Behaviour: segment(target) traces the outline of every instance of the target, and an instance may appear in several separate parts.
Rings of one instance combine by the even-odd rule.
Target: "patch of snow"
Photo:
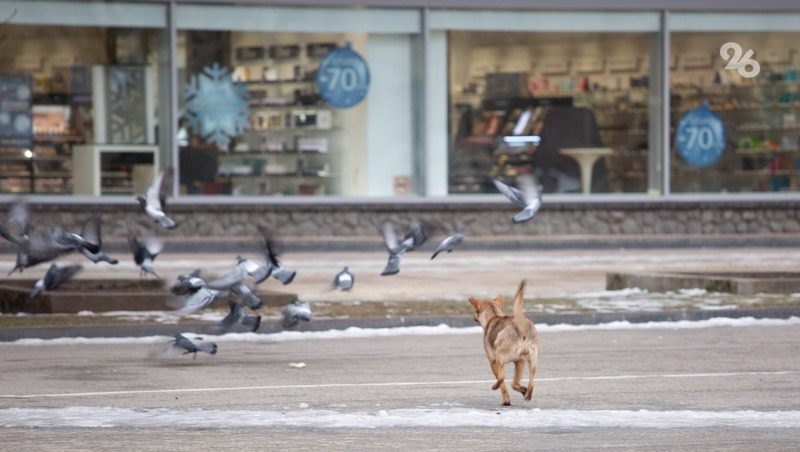
[[[189,409],[179,410],[160,408],[140,409],[77,406],[61,408],[12,408],[0,409],[0,427],[30,428],[188,428],[211,429],[253,427],[352,428],[364,429],[383,428],[406,428],[479,427],[525,429],[624,428],[673,429],[691,429],[715,427],[748,428],[800,428],[800,411],[765,411],[743,410],[732,411],[684,410],[663,411],[641,410],[595,410],[521,409],[486,410],[470,408],[436,408],[380,409],[372,411],[344,411],[309,409],[274,411]]]
[[[313,331],[309,332],[287,331],[272,334],[244,333],[229,333],[217,336],[206,334],[201,335],[207,340],[218,343],[227,342],[239,342],[272,343],[301,340],[320,340],[389,337],[412,335],[432,336],[436,335],[473,334],[481,334],[480,326],[457,328],[441,324],[436,326],[418,326],[387,328],[366,328],[352,327],[342,330]],[[617,321],[608,323],[575,325],[567,324],[537,324],[538,332],[549,333],[600,330],[693,329],[717,327],[785,326],[790,325],[800,325],[800,317],[793,317],[786,319],[757,319],[752,317],[734,318],[719,317],[705,320],[695,321],[686,320],[637,323],[626,321]],[[143,344],[164,343],[173,339],[166,336],[148,336],[144,337],[100,337],[96,338],[74,337],[47,339],[30,338],[14,340],[8,345],[40,345],[125,344]],[[197,335],[192,332],[185,332],[184,335]]]
[[[698,288],[695,288],[691,289],[679,289],[678,294],[692,297],[693,296],[699,296],[704,295],[708,293],[707,290]]]

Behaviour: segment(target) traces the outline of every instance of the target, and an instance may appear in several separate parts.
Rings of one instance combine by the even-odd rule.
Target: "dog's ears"
[[[504,305],[504,297],[501,295],[497,295],[494,301],[494,302],[497,306],[502,308]]]
[[[472,304],[475,309],[480,309],[482,302],[472,297],[469,297],[468,301]]]

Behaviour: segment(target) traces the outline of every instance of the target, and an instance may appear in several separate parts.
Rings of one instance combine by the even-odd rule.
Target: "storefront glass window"
[[[418,12],[280,8],[180,6],[178,16],[178,64],[180,95],[179,161],[180,189],[183,194],[284,195],[392,196],[413,193],[413,161],[417,140],[413,111],[416,88],[413,70],[415,38],[419,27]],[[346,55],[341,59],[327,58],[331,54]]]
[[[676,192],[776,192],[797,191],[800,186],[800,56],[798,49],[800,30],[793,31],[682,31],[672,33],[671,95],[673,143],[671,158],[671,191]],[[758,15],[736,17],[712,17],[698,25],[709,29],[751,26],[759,22]],[[677,27],[693,28],[690,20],[698,18],[688,14],[677,19]],[[782,28],[774,19],[766,22],[766,28]]]
[[[492,180],[496,178],[511,184],[519,173],[534,173],[546,193],[640,193],[648,191],[648,175],[649,165],[658,160],[658,97],[652,95],[654,67],[650,64],[658,50],[656,33],[584,32],[579,33],[547,32],[451,31],[448,36],[450,114],[449,193],[496,193]]]
[[[166,151],[159,147],[160,111],[162,97],[158,81],[164,79],[160,57],[164,45],[165,7],[156,5],[26,1],[0,3],[0,58],[0,193],[24,193],[76,195],[127,195],[144,192]]]

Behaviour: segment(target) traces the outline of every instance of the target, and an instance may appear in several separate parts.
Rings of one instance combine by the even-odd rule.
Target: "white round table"
[[[593,165],[599,158],[613,154],[613,150],[609,148],[586,147],[584,148],[563,148],[559,150],[559,153],[570,157],[576,160],[579,165],[581,176],[582,191],[584,195],[591,193],[592,173]]]

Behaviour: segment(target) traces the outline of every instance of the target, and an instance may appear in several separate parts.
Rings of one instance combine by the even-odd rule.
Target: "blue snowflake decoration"
[[[220,147],[226,147],[232,138],[242,133],[249,126],[249,113],[248,92],[244,83],[233,82],[230,70],[215,63],[210,67],[205,67],[202,72],[192,77],[185,88],[186,100],[185,104],[188,126],[203,137],[206,142],[213,143]]]

